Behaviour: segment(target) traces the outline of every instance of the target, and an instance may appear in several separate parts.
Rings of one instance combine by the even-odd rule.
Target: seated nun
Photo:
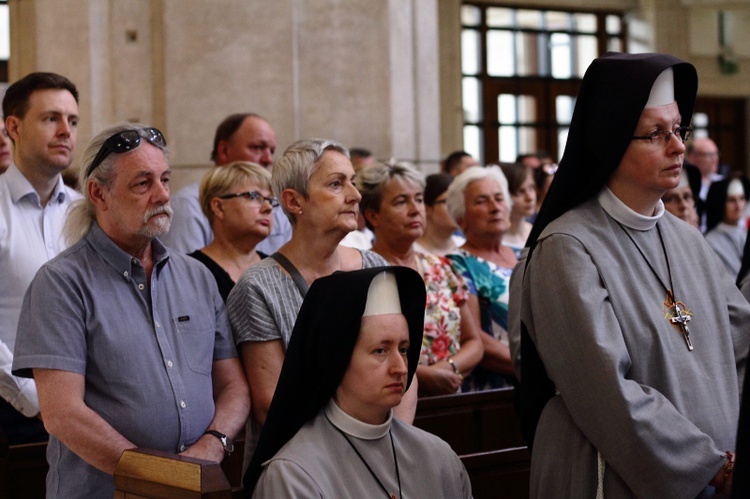
[[[246,497],[263,498],[290,497],[390,497],[471,498],[471,486],[468,475],[461,461],[448,445],[437,437],[393,418],[392,408],[398,405],[415,374],[422,342],[425,300],[425,286],[419,273],[404,267],[382,267],[335,274],[317,279],[310,288],[301,307],[286,354],[275,394],[254,454],[244,478]]]

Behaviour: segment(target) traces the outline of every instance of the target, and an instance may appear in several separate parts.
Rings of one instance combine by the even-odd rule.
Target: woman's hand
[[[725,464],[719,470],[709,484],[710,485],[716,488],[717,491],[729,497],[732,491],[735,457],[736,457],[734,453],[728,451],[725,455],[726,459]]]
[[[417,376],[419,380],[419,389],[420,395],[426,395],[430,396],[456,393],[460,388],[463,381],[463,376],[455,373],[450,365],[445,359],[430,366],[421,365],[417,367]]]

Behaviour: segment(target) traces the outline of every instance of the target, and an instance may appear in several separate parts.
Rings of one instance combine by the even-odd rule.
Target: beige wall
[[[79,86],[81,122],[78,157],[93,133],[121,120],[137,120],[160,127],[167,137],[175,166],[208,165],[214,130],[222,118],[233,112],[254,111],[266,117],[275,128],[280,151],[299,137],[323,137],[336,139],[348,146],[368,147],[380,158],[396,157],[418,161],[425,170],[435,169],[440,156],[440,120],[437,0],[46,0],[11,0],[11,81],[33,70],[55,71],[67,76]]]
[[[337,139],[347,145],[369,147],[381,158],[395,157],[416,160],[425,171],[435,171],[440,156],[461,146],[460,39],[459,0],[11,0],[11,80],[38,69],[63,73],[77,84],[81,93],[79,155],[93,133],[121,120],[137,120],[160,127],[166,133],[176,166],[207,165],[216,124],[230,112],[253,111],[266,116],[276,129],[280,150],[297,138],[319,136]],[[627,10],[637,48],[669,52],[695,63],[701,79],[699,92],[705,95],[750,96],[750,51],[744,42],[750,32],[750,6],[745,2],[718,3],[714,0],[534,0],[533,5],[552,8],[577,7]],[[719,71],[718,54],[711,54],[717,35],[705,17],[714,15],[719,6],[736,12],[739,53],[739,73],[727,76]],[[203,169],[191,173],[196,178]]]

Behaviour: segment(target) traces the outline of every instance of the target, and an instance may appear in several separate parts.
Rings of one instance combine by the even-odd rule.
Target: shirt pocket
[[[199,374],[210,375],[212,367],[215,333],[215,324],[204,317],[196,315],[184,315],[173,319],[178,339],[178,344],[181,351],[179,356],[186,359],[188,365],[191,370]]]

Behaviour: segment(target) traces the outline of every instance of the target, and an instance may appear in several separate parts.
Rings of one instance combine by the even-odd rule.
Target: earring
[[[299,211],[299,215],[303,215],[301,214],[303,213],[301,209]]]

